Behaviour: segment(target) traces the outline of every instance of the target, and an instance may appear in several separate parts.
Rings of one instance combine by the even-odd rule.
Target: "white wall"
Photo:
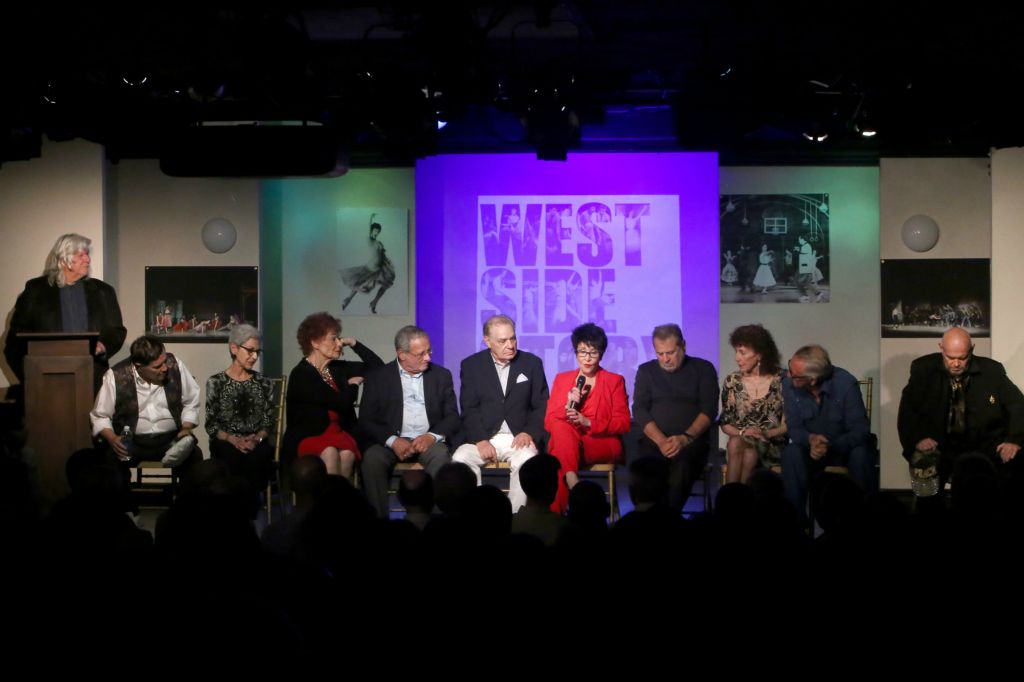
[[[1020,386],[1024,386],[1024,316],[1021,312],[1024,254],[1024,155],[1024,148],[995,150],[991,160],[992,244],[992,311],[993,325],[992,356],[1005,364],[1010,377]]]
[[[830,302],[819,304],[722,304],[720,311],[720,367],[723,375],[735,370],[733,351],[728,342],[729,334],[739,325],[760,322],[771,332],[782,355],[783,365],[797,348],[807,343],[819,343],[829,351],[834,363],[861,378],[874,377],[878,381],[879,292],[878,233],[878,168],[726,167],[720,170],[720,194],[764,194],[829,193],[830,233]],[[872,429],[878,429],[877,409],[872,417]]]
[[[275,202],[274,215],[280,215],[282,234],[282,369],[286,375],[302,357],[294,334],[302,320],[309,313],[325,310],[342,319],[344,335],[354,337],[372,349],[386,361],[394,358],[393,336],[401,326],[415,323],[415,189],[413,168],[354,170],[339,178],[268,181],[263,200]],[[337,209],[342,208],[404,208],[410,211],[409,272],[410,291],[408,315],[349,316],[341,311],[342,289],[336,255]]]
[[[260,262],[259,225],[259,181],[252,179],[170,178],[160,172],[158,161],[142,161],[123,161],[109,168],[109,230],[118,247],[116,281],[110,282],[117,290],[128,334],[125,347],[114,361],[125,358],[131,341],[146,332],[145,295],[145,266],[256,266]],[[168,343],[168,350],[184,360],[202,388],[205,407],[205,383],[208,377],[226,368],[231,363],[226,343],[180,344]],[[238,235],[236,245],[225,254],[212,254],[202,244],[200,230],[207,220],[215,217],[224,217],[235,225]],[[204,453],[209,454],[206,434],[202,426],[206,410],[201,408],[198,435]]]
[[[102,147],[85,141],[53,143],[46,141],[40,158],[27,161],[5,162],[0,169],[0,231],[3,247],[0,251],[0,308],[4,315],[3,343],[17,296],[21,293],[27,280],[42,274],[46,257],[59,236],[69,232],[80,233],[92,240],[92,275],[99,279],[104,279],[105,250],[103,189],[104,179],[104,156]],[[18,382],[6,363],[0,358],[0,389]]]
[[[883,159],[880,164],[880,225],[881,257],[892,259],[989,258],[992,254],[992,186],[987,159]],[[888,338],[880,340],[881,374],[881,423],[880,442],[883,455],[881,463],[881,484],[882,488],[905,489],[910,487],[909,471],[901,453],[896,424],[900,396],[909,376],[909,365],[916,357],[937,351],[937,339],[901,339]],[[904,246],[901,239],[901,228],[906,219],[916,214],[929,215],[939,224],[940,240],[930,252],[917,253]],[[989,339],[975,339],[976,353],[989,356],[993,346]],[[1011,272],[1020,267],[1018,261],[1008,263]],[[993,259],[993,280],[999,271]]]

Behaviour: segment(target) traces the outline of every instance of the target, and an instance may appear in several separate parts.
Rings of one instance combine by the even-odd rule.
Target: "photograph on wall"
[[[258,268],[254,266],[223,267],[173,266],[147,266],[145,270],[145,302],[146,318],[144,327],[148,333],[169,342],[198,342],[227,341],[232,328],[239,324],[259,325]]]
[[[830,207],[828,194],[783,194],[749,195],[721,195],[720,200],[720,302],[725,303],[826,303],[830,301],[829,223]]]
[[[986,259],[887,259],[881,261],[881,337],[886,338],[912,338],[941,337],[945,331],[954,326],[962,327],[974,337],[990,337],[991,310],[990,260]]]
[[[402,208],[344,208],[337,211],[336,261],[339,265],[341,310],[344,315],[408,315],[409,308],[409,210]]]

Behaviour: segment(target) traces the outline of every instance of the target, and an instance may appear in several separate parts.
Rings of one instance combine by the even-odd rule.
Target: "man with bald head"
[[[952,328],[945,333],[939,345],[940,352],[917,358],[911,365],[909,382],[903,391],[899,407],[898,426],[904,457],[911,461],[916,453],[939,452],[940,490],[950,476],[955,462],[959,457],[972,453],[981,453],[993,460],[1002,475],[1018,474],[1024,466],[1024,455],[1018,455],[1024,440],[1024,396],[1008,377],[1002,364],[988,358],[975,356],[973,343],[969,334],[961,328]]]

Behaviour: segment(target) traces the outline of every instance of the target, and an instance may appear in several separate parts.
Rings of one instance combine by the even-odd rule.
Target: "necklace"
[[[752,400],[760,399],[766,395],[767,390],[771,383],[771,377],[767,377],[759,375],[748,375],[743,377],[743,381],[746,392],[749,394]]]
[[[328,362],[319,367],[307,356],[306,360],[320,375],[323,380],[330,385],[334,387],[334,380],[328,369]]]

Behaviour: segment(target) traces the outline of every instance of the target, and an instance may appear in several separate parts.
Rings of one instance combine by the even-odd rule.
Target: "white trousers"
[[[510,479],[508,496],[511,503],[513,514],[526,504],[526,496],[521,487],[519,479],[519,469],[525,461],[538,454],[537,448],[532,447],[512,449],[513,434],[499,433],[489,440],[496,450],[498,461],[508,461],[510,465]],[[476,476],[478,485],[482,483],[481,468],[485,463],[481,456],[475,443],[467,443],[460,446],[452,456],[452,461],[464,463],[471,468]]]

